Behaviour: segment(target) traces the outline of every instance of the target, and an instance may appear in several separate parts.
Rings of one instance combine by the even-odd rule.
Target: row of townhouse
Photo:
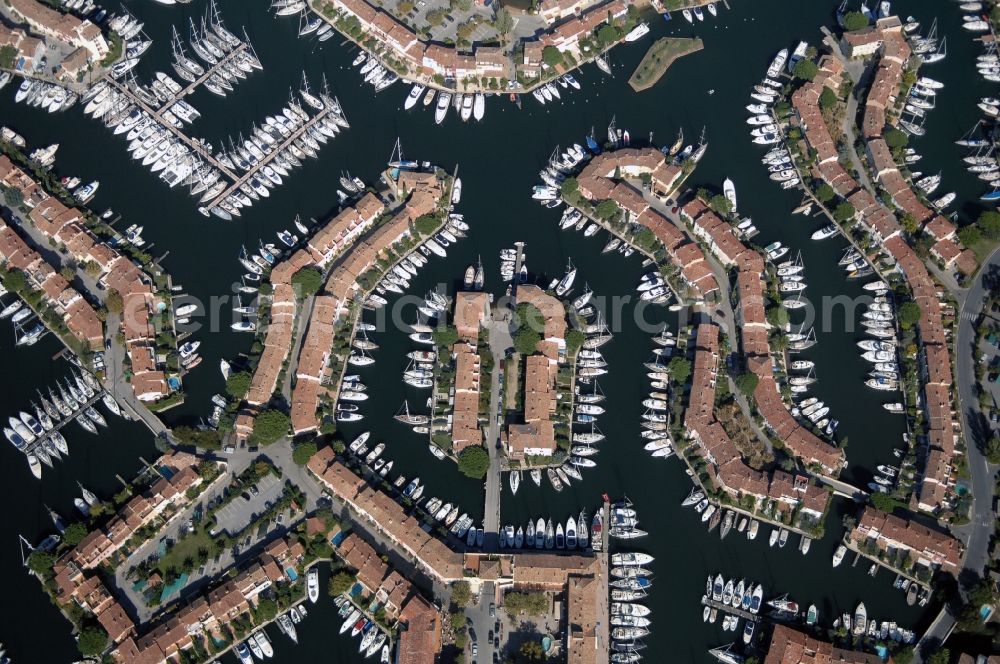
[[[68,281],[20,238],[13,228],[0,221],[0,261],[6,270],[17,270],[24,274],[30,287],[43,294],[43,301],[59,315],[71,335],[87,349],[94,350],[102,348],[104,335],[103,324],[96,311],[84,297],[70,285]]]
[[[938,288],[924,263],[903,236],[904,231],[894,212],[858,183],[839,163],[833,140],[820,112],[819,99],[824,86],[834,90],[839,87],[842,64],[832,56],[824,56],[820,63],[820,74],[793,94],[792,101],[806,141],[819,154],[812,175],[828,183],[836,193],[854,206],[859,222],[892,258],[903,275],[921,312],[919,327],[923,373],[923,406],[927,415],[928,452],[925,472],[917,492],[918,508],[930,512],[937,512],[951,505],[955,475],[952,461],[956,451],[958,428],[951,405],[951,363]],[[879,20],[874,28],[844,35],[842,45],[847,56],[860,57],[877,54],[885,46],[884,58],[891,64],[909,58],[909,48],[899,35],[897,18]],[[879,85],[874,103],[865,105],[866,135],[871,166],[877,179],[893,181],[898,172],[883,138],[884,117],[879,111],[891,103],[882,90],[898,91],[900,81],[893,78],[893,86]],[[924,231],[937,239],[935,254],[941,256],[945,246],[954,248],[954,227],[945,218],[933,217],[924,225]],[[959,252],[954,261],[963,270],[975,269],[966,251]],[[896,67],[891,65],[882,71],[896,73]],[[907,197],[912,211],[921,213]],[[879,117],[883,123],[874,129]]]
[[[130,384],[137,398],[144,401],[154,401],[167,395],[170,390],[162,367],[166,359],[156,356],[156,330],[152,320],[153,312],[165,303],[157,296],[150,276],[136,263],[96,237],[84,227],[85,220],[80,210],[68,207],[56,198],[47,194],[42,187],[4,155],[0,155],[0,182],[5,186],[14,187],[22,192],[24,205],[30,209],[28,217],[40,233],[80,264],[89,263],[97,266],[99,279],[108,291],[116,291],[121,295],[123,303],[122,330],[125,336],[125,345],[131,364],[132,377]],[[93,346],[95,350],[103,348],[103,333]]]
[[[275,391],[280,373],[291,348],[298,301],[291,282],[296,272],[304,268],[327,269],[333,261],[351,249],[372,226],[386,207],[374,194],[366,193],[355,205],[345,208],[333,217],[288,259],[275,266],[270,275],[272,290],[270,320],[264,340],[264,347],[245,400],[252,406],[259,406],[268,402]],[[321,295],[317,300],[316,321],[323,321],[328,313],[325,300]],[[322,330],[318,327],[312,334],[320,334]],[[303,349],[309,348],[308,339]],[[326,344],[325,349],[329,350],[330,344]],[[332,325],[332,315],[328,321]]]
[[[668,162],[661,151],[651,148],[628,148],[603,153],[593,158],[581,172],[577,179],[580,194],[589,201],[613,200],[627,216],[627,220],[648,229],[662,245],[687,286],[703,298],[719,291],[719,286],[712,269],[698,245],[688,240],[682,231],[647,203],[641,194],[626,182],[618,179],[648,177],[653,194],[663,200],[671,195],[683,175],[682,169]]]
[[[771,632],[767,646],[767,654],[763,661],[764,664],[803,664],[807,662],[811,664],[882,664],[883,660],[879,655],[841,648],[830,643],[821,641],[808,634],[784,625],[776,624]],[[889,664],[894,662],[890,655],[885,661]]]
[[[613,0],[597,4],[583,0],[558,0],[541,7],[542,16],[548,19],[551,28],[542,32],[538,39],[524,42],[521,57],[516,62],[504,48],[493,46],[477,46],[472,53],[462,53],[454,46],[421,41],[416,32],[389,13],[363,0],[323,0],[317,7],[324,16],[327,8],[338,14],[356,19],[365,33],[375,38],[406,66],[408,73],[412,76],[440,77],[458,80],[489,78],[514,80],[516,71],[530,79],[538,77],[542,71],[543,60],[542,53],[545,47],[552,46],[563,52],[580,55],[581,47],[580,42],[590,36],[600,26],[624,17],[629,5],[625,0]]]
[[[389,496],[368,485],[365,481],[336,459],[332,448],[324,447],[309,460],[308,468],[331,493],[347,504],[359,523],[386,537],[413,558],[419,570],[438,582],[447,583],[463,579],[473,582],[493,581],[503,588],[567,593],[567,661],[573,664],[591,664],[597,661],[599,644],[597,609],[598,597],[607,593],[606,583],[601,581],[597,560],[593,556],[548,554],[529,552],[502,556],[458,553],[423,528],[420,520],[410,515]],[[384,588],[390,597],[400,582],[365,546],[353,561],[349,550],[345,555],[348,562],[360,572],[359,580],[369,590]],[[398,661],[416,664],[435,661],[438,651],[422,647],[407,648],[408,658],[399,657]],[[407,604],[401,607],[400,618],[407,621]],[[421,636],[424,644],[431,643],[431,636],[425,633]],[[364,543],[358,538],[351,546],[351,551]],[[408,632],[414,629],[413,620],[408,620]]]
[[[112,639],[115,643],[110,656],[120,664],[165,664],[169,662],[185,661],[183,653],[192,649],[196,641],[207,638],[217,643],[225,641],[228,635],[225,628],[239,617],[250,617],[262,593],[279,584],[289,583],[293,580],[287,571],[301,565],[305,551],[300,542],[292,537],[272,541],[257,558],[236,575],[196,597],[158,624],[141,635],[134,631],[123,638]]]
[[[355,570],[357,581],[361,586],[364,597],[357,601],[377,601],[390,620],[400,622],[405,628],[398,631],[396,661],[412,664],[432,664],[442,645],[442,624],[440,614],[434,606],[425,599],[405,577],[382,560],[375,549],[356,534],[351,533],[337,546],[337,554],[347,565]]]
[[[314,268],[324,272],[330,269],[323,291],[315,297],[314,305],[300,350],[292,394],[291,415],[293,431],[297,434],[315,430],[321,425],[316,413],[322,396],[328,392],[329,359],[337,322],[347,309],[348,303],[359,291],[358,278],[376,266],[377,262],[400,240],[410,235],[412,223],[422,216],[434,212],[444,192],[442,181],[433,173],[402,172],[390,180],[397,198],[406,202],[390,216],[371,230],[386,211],[386,204],[369,191],[356,203],[337,214],[300,249],[273,269],[270,278],[273,289],[271,308],[271,321],[265,336],[264,347],[245,400],[254,409],[271,400],[292,345],[299,299],[292,285],[293,276],[302,268]],[[235,428],[238,437],[245,439],[252,433],[255,415],[251,408],[238,415]]]
[[[522,381],[524,411],[522,423],[509,424],[501,439],[505,452],[511,460],[522,461],[527,457],[536,456],[551,457],[557,449],[555,434],[555,424],[552,418],[556,411],[557,399],[557,380],[560,361],[566,360],[566,344],[565,339],[568,327],[564,303],[535,285],[526,284],[519,287],[516,294],[516,304],[530,304],[542,317],[542,321],[520,320],[519,325],[536,327],[541,323],[540,341],[534,354],[525,358],[525,368]]]
[[[157,519],[169,508],[174,510],[190,502],[185,492],[190,488],[200,486],[203,481],[197,469],[198,459],[190,454],[178,451],[173,451],[160,457],[155,466],[166,471],[169,477],[161,477],[142,493],[132,497],[104,527],[88,533],[62,560],[71,563],[82,570],[94,569],[109,559],[124,546],[136,531]]]
[[[797,509],[815,522],[825,513],[830,495],[803,475],[794,475],[777,468],[770,474],[750,468],[743,460],[740,451],[715,416],[714,407],[717,383],[719,356],[719,328],[715,324],[705,323],[698,326],[695,339],[695,356],[692,371],[692,384],[689,403],[684,419],[685,427],[710,465],[709,471],[715,482],[728,494],[738,501],[746,497],[752,497],[754,510],[760,509],[766,501],[771,500],[778,514]]]
[[[763,275],[766,269],[764,260],[757,251],[746,246],[734,233],[732,225],[722,220],[700,199],[694,198],[682,207],[681,216],[690,225],[692,233],[704,242],[709,249],[726,268],[736,268],[736,289],[739,303],[737,313],[743,353],[747,367],[759,380],[753,395],[759,412],[766,424],[783,442],[786,449],[807,464],[819,466],[823,472],[835,474],[846,464],[844,450],[831,445],[814,434],[791,415],[782,398],[780,388],[774,377],[774,367],[768,340],[770,326],[766,318]]]
[[[478,352],[479,327],[488,320],[490,303],[487,294],[479,292],[460,292],[455,295],[453,322],[459,336],[451,350],[455,365],[455,376],[451,427],[453,452],[459,453],[466,448],[482,445],[483,437],[479,425],[479,402],[481,391],[481,364]]]
[[[845,33],[842,39],[842,46],[849,57],[878,57],[876,70],[866,98],[862,122],[862,133],[867,145],[866,149],[875,180],[890,196],[895,207],[912,217],[935,242],[931,248],[931,254],[949,268],[956,268],[966,274],[975,273],[977,262],[972,251],[963,247],[957,238],[955,225],[933,210],[922,204],[917,193],[899,171],[883,138],[884,131],[890,126],[893,108],[902,103],[899,96],[905,70],[912,53],[898,16],[880,18],[875,25],[860,31]]]
[[[316,430],[320,424],[317,414],[322,394],[329,394],[330,369],[329,358],[335,336],[336,324],[347,310],[348,303],[359,291],[358,277],[376,267],[379,260],[387,256],[392,247],[411,233],[411,225],[420,217],[434,212],[444,192],[442,183],[434,173],[400,175],[396,187],[397,198],[406,202],[371,232],[364,234],[386,210],[385,204],[373,194],[366,194],[355,207],[355,212],[360,219],[348,244],[342,238],[333,256],[341,255],[343,260],[329,273],[323,293],[317,296],[298,360],[292,394],[291,418],[293,431],[298,434]],[[317,263],[324,271],[332,261],[332,257]]]
[[[962,542],[947,534],[933,530],[915,521],[883,512],[871,506],[866,506],[858,517],[856,525],[848,537],[857,544],[870,544],[887,553],[898,552],[906,552],[914,563],[934,569],[939,569],[954,574],[959,571],[963,550]]]

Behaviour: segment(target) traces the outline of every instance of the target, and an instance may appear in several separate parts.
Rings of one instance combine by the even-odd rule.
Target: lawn
[[[193,561],[195,570],[198,566],[198,551],[203,548],[208,551],[210,556],[215,554],[214,540],[208,533],[206,529],[199,526],[194,533],[190,533],[182,539],[175,541],[173,545],[157,562],[157,568],[161,575],[165,575],[167,570],[172,567],[179,573],[183,571],[185,558],[189,558]]]
[[[663,76],[676,59],[703,49],[703,43],[700,39],[678,38],[662,38],[653,43],[629,79],[629,85],[637,92],[650,88]]]

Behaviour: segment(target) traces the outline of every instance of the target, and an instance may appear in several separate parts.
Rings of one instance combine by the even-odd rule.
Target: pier
[[[605,664],[609,661],[611,644],[610,633],[610,593],[608,588],[610,580],[609,558],[610,530],[609,526],[611,513],[610,504],[606,499],[601,508],[603,528],[601,534],[601,544],[600,551],[596,553],[599,567],[598,578],[602,591],[598,593],[596,612],[597,654],[597,664]]]
[[[109,77],[106,79],[114,88],[127,97],[152,117],[162,126],[181,140],[189,147],[202,159],[216,168],[231,180],[239,180],[238,176],[230,169],[219,161],[205,148],[204,144],[191,138],[178,128],[163,118],[160,109],[154,109],[147,104],[121,83]]]
[[[308,120],[304,124],[289,135],[286,139],[276,146],[249,170],[241,176],[236,176],[228,168],[223,172],[235,182],[224,190],[214,199],[204,205],[208,209],[212,209],[231,195],[272,161],[278,155],[282,153],[291,144],[328,115],[330,111],[330,105],[326,104],[322,110]]]
[[[216,64],[209,67],[202,76],[198,77],[194,82],[190,83],[178,93],[170,97],[160,108],[161,111],[166,109],[178,100],[182,99],[191,93],[226,65],[231,62],[249,46],[246,42],[241,42],[239,46],[225,54],[223,58]]]
[[[722,602],[707,596],[703,596],[701,603],[719,611],[731,614],[749,621],[756,622],[763,617],[759,614],[755,614]]]

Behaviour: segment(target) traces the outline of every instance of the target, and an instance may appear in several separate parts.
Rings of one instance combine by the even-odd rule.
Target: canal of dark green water
[[[705,127],[709,148],[689,184],[718,188],[727,175],[736,183],[742,213],[753,217],[761,246],[777,239],[803,253],[809,298],[861,294],[860,285],[846,281],[837,261],[846,245],[843,240],[809,241],[823,221],[790,214],[802,196],[771,184],[744,122],[751,88],[762,76],[775,51],[804,39],[818,45],[821,25],[833,23],[833,2],[736,1],[716,19],[694,26],[652,18],[654,37],[668,34],[703,37],[706,49],[676,63],[652,90],[637,95],[625,83],[651,39],[613,51],[614,79],[587,65],[577,76],[584,88],[542,108],[528,96],[521,111],[504,98],[490,99],[483,124],[462,124],[452,111],[443,126],[434,126],[431,109],[401,110],[408,89],[398,84],[376,96],[349,65],[355,54],[336,37],[320,47],[296,38],[296,19],[274,19],[263,3],[220,2],[228,26],[245,26],[265,67],[223,100],[201,90],[189,100],[203,113],[190,132],[218,144],[279,110],[305,70],[315,86],[325,72],[352,126],[263,201],[229,224],[200,216],[184,191],[171,190],[128,158],[125,143],[76,108],[54,116],[13,103],[13,86],[0,95],[0,117],[37,146],[59,142],[58,171],[103,183],[92,207],[114,207],[126,224],[139,223],[174,280],[201,302],[231,294],[242,270],[236,261],[240,246],[275,241],[275,230],[291,227],[293,217],[324,219],[335,209],[337,180],[344,170],[373,184],[399,137],[406,156],[458,170],[465,186],[460,208],[472,230],[443,260],[434,258],[414,282],[412,292],[420,294],[441,283],[452,293],[466,265],[482,256],[489,290],[501,296],[498,250],[524,240],[530,272],[543,283],[561,274],[569,258],[579,267],[578,283],[587,282],[601,296],[630,295],[643,271],[638,258],[599,253],[606,239],[557,230],[559,212],[542,208],[530,200],[530,188],[555,145],[580,144],[593,127],[601,137],[612,115],[639,142],[672,143],[680,127],[692,143]],[[787,592],[803,606],[816,602],[823,624],[864,600],[869,615],[919,630],[933,610],[906,606],[887,571],[870,580],[866,565],[829,567],[848,504],[836,502],[826,522],[826,535],[802,558],[794,536],[786,549],[768,549],[766,528],[754,543],[734,533],[720,545],[717,534],[707,534],[695,513],[678,506],[691,484],[677,460],[652,460],[642,449],[639,421],[647,385],[641,364],[650,357],[651,342],[635,323],[630,303],[613,341],[602,349],[611,370],[599,383],[608,398],[599,425],[606,435],[596,468],[560,495],[525,480],[516,499],[504,487],[501,522],[521,523],[543,516],[564,520],[584,507],[591,513],[603,493],[632,498],[648,536],[634,545],[656,556],[654,590],[647,601],[655,618],[646,661],[707,662],[706,649],[740,638],[701,621],[700,599],[707,573],[759,580],[769,596]],[[106,496],[117,489],[116,473],[129,478],[141,467],[137,456],[155,457],[150,434],[140,425],[117,420],[98,437],[69,426],[70,457],[36,483],[19,453],[5,446],[0,474],[11,508],[0,529],[0,562],[7,571],[6,618],[0,636],[15,661],[72,661],[75,646],[59,613],[19,565],[17,533],[34,541],[51,530],[42,502],[70,517],[77,481]],[[903,420],[885,412],[863,384],[867,372],[842,308],[816,324],[818,344],[805,356],[815,361],[819,380],[812,390],[840,421],[839,435],[849,437],[847,480],[866,485],[876,464],[893,462],[891,450],[902,445]],[[977,121],[976,99],[991,92],[973,73],[977,48],[961,28],[956,6],[919,0],[904,7],[928,26],[938,10],[941,35],[949,36],[949,58],[925,71],[946,84],[926,126],[927,136],[916,141],[924,173],[945,172],[940,192],[958,191],[964,217],[974,216],[982,187],[960,167],[961,151],[951,143]],[[403,332],[376,333],[378,363],[362,372],[373,398],[363,405],[365,421],[344,431],[348,437],[365,429],[386,442],[397,473],[423,478],[428,494],[456,501],[473,517],[482,517],[482,487],[428,454],[425,440],[391,419],[405,399],[420,405],[427,395],[405,388],[400,380],[411,345]],[[229,332],[229,302],[222,304],[221,331],[195,331],[205,361],[186,380],[187,403],[165,415],[169,423],[193,423],[210,412],[209,396],[224,389],[217,362],[249,349],[250,338]],[[13,414],[66,370],[66,363],[49,361],[59,347],[51,338],[31,349],[13,349],[12,335],[3,335],[6,378],[0,386],[1,417]],[[293,648],[277,634],[275,663],[357,661],[351,642],[329,635],[334,606],[324,599],[300,629],[300,644]],[[137,71],[143,77],[168,67],[170,26],[200,15],[206,3],[167,7],[143,1],[126,3],[156,42]]]

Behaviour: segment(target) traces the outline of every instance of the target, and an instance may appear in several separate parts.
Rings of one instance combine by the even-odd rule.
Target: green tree
[[[121,315],[124,309],[123,299],[120,293],[114,289],[110,289],[107,293],[105,301],[105,306],[108,312],[115,315]],[[71,274],[73,272],[71,268],[70,270]],[[69,277],[67,280],[71,280]]]
[[[455,327],[451,326],[439,326],[433,330],[432,335],[434,341],[438,346],[450,348],[458,339],[458,333]]]
[[[529,640],[522,643],[518,651],[519,659],[520,662],[526,662],[532,664],[545,661],[545,654],[539,641],[535,640]]]
[[[899,129],[892,128],[886,131],[885,130],[883,137],[887,145],[892,149],[899,149],[905,147],[908,143],[909,138],[907,134]]]
[[[808,81],[812,81],[818,72],[818,67],[813,61],[806,58],[804,58],[797,61],[793,68],[793,73],[796,78]]]
[[[560,187],[561,193],[565,196],[569,196],[578,192],[578,180],[574,177],[568,177],[561,183]]]
[[[745,372],[737,376],[735,380],[737,387],[744,395],[749,396],[753,394],[758,384],[758,379],[757,375],[751,372]]]
[[[921,314],[920,307],[915,302],[909,301],[899,305],[898,313],[901,326],[905,329],[908,329],[919,322]]]
[[[727,215],[732,212],[732,205],[728,198],[720,193],[711,197],[709,201],[709,207],[718,214]]]
[[[541,341],[541,335],[529,326],[523,325],[516,333],[514,339],[514,347],[517,352],[523,355],[532,355],[536,351],[538,343]]]
[[[933,653],[925,660],[927,664],[950,664],[951,658],[950,649],[944,648]]]
[[[505,8],[501,8],[497,13],[494,23],[494,27],[500,35],[505,36],[509,34],[513,27],[513,20],[509,11]]]
[[[293,461],[298,465],[303,466],[307,464],[311,458],[317,451],[317,447],[315,441],[309,441],[298,444],[294,447],[292,455]]]
[[[789,315],[787,309],[780,305],[772,307],[767,310],[767,319],[770,324],[781,329],[785,329],[789,322]]]
[[[544,594],[539,592],[508,592],[504,595],[503,602],[504,606],[508,613],[515,615],[523,613],[532,616],[542,615],[548,608],[549,601]]]
[[[820,202],[825,204],[834,198],[835,193],[831,185],[824,182],[817,187],[815,193]]]
[[[911,235],[914,235],[919,229],[919,223],[913,215],[909,213],[903,213],[900,218],[901,224],[906,232]]]
[[[602,45],[606,46],[621,40],[623,36],[623,31],[620,27],[610,24],[605,24],[597,30],[597,39]]]
[[[62,535],[62,539],[64,543],[71,547],[75,546],[86,537],[88,531],[85,525],[79,522],[74,522],[66,528]]]
[[[553,46],[545,46],[542,53],[542,58],[545,63],[551,67],[555,67],[563,63],[564,57],[561,51],[557,48]]]
[[[886,494],[878,492],[874,492],[870,497],[870,500],[873,506],[882,511],[887,513],[891,513],[898,507],[905,506],[899,501]]]
[[[612,200],[608,199],[600,202],[596,207],[595,212],[601,218],[605,220],[610,220],[618,214],[619,210],[618,205]]]
[[[671,359],[667,367],[672,380],[679,384],[685,384],[691,375],[692,367],[691,362],[683,357],[679,356]]]
[[[990,464],[1000,464],[1000,437],[994,436],[988,442],[985,449],[985,455]]]
[[[838,103],[839,99],[835,92],[828,87],[824,87],[820,95],[819,101],[820,107],[827,110],[834,107]]]
[[[276,618],[278,611],[277,603],[272,599],[268,597],[258,599],[255,615],[256,621],[259,624],[272,621]]]
[[[844,201],[838,205],[834,211],[833,216],[836,221],[842,223],[854,218],[856,211],[853,205],[850,202]]]
[[[194,427],[184,425],[180,425],[172,429],[172,434],[177,441],[182,444],[195,446],[207,450],[215,450],[221,448],[221,435],[219,431],[215,430],[201,430]]]
[[[4,201],[9,208],[18,208],[23,202],[23,195],[21,191],[13,187],[9,187],[4,189]]]
[[[587,336],[581,331],[577,329],[569,329],[566,334],[566,338],[565,338],[568,354],[573,354],[581,347]]]
[[[269,409],[258,415],[254,423],[253,432],[251,438],[257,444],[266,446],[275,442],[288,434],[290,423],[290,418],[285,413],[273,409]]]
[[[54,554],[45,551],[37,550],[29,555],[27,563],[30,570],[43,577],[49,574],[55,561]]]
[[[847,31],[854,31],[862,29],[869,25],[869,20],[862,12],[856,11],[846,13],[843,22],[844,29]]]
[[[247,392],[250,386],[252,379],[250,372],[239,372],[230,375],[226,382],[226,392],[233,397],[237,399],[242,399]]]
[[[307,297],[315,294],[323,287],[323,278],[321,272],[317,269],[310,267],[304,267],[296,272],[292,277],[292,283],[296,288],[296,292]]]
[[[995,241],[1000,240],[1000,213],[993,211],[984,211],[978,218],[976,224],[982,234],[988,238]]]
[[[472,598],[471,587],[467,581],[455,581],[451,587],[451,601],[459,607],[464,608],[470,604]]]
[[[458,465],[460,472],[469,477],[476,479],[482,479],[486,474],[489,468],[490,463],[489,454],[482,446],[477,445],[462,450],[458,457]]]
[[[2,279],[3,285],[10,291],[20,293],[24,291],[27,285],[27,282],[25,274],[19,270],[16,269],[5,272]]]
[[[90,625],[82,629],[78,639],[78,648],[81,654],[88,657],[94,657],[100,655],[107,648],[108,642],[108,635],[106,631],[100,627],[95,625]]]
[[[333,597],[336,597],[346,593],[352,588],[356,581],[356,576],[345,571],[342,571],[332,575],[328,583],[328,594]]]
[[[9,70],[13,69],[18,54],[18,50],[15,46],[6,45],[1,47],[0,48],[0,69],[4,69]]]

